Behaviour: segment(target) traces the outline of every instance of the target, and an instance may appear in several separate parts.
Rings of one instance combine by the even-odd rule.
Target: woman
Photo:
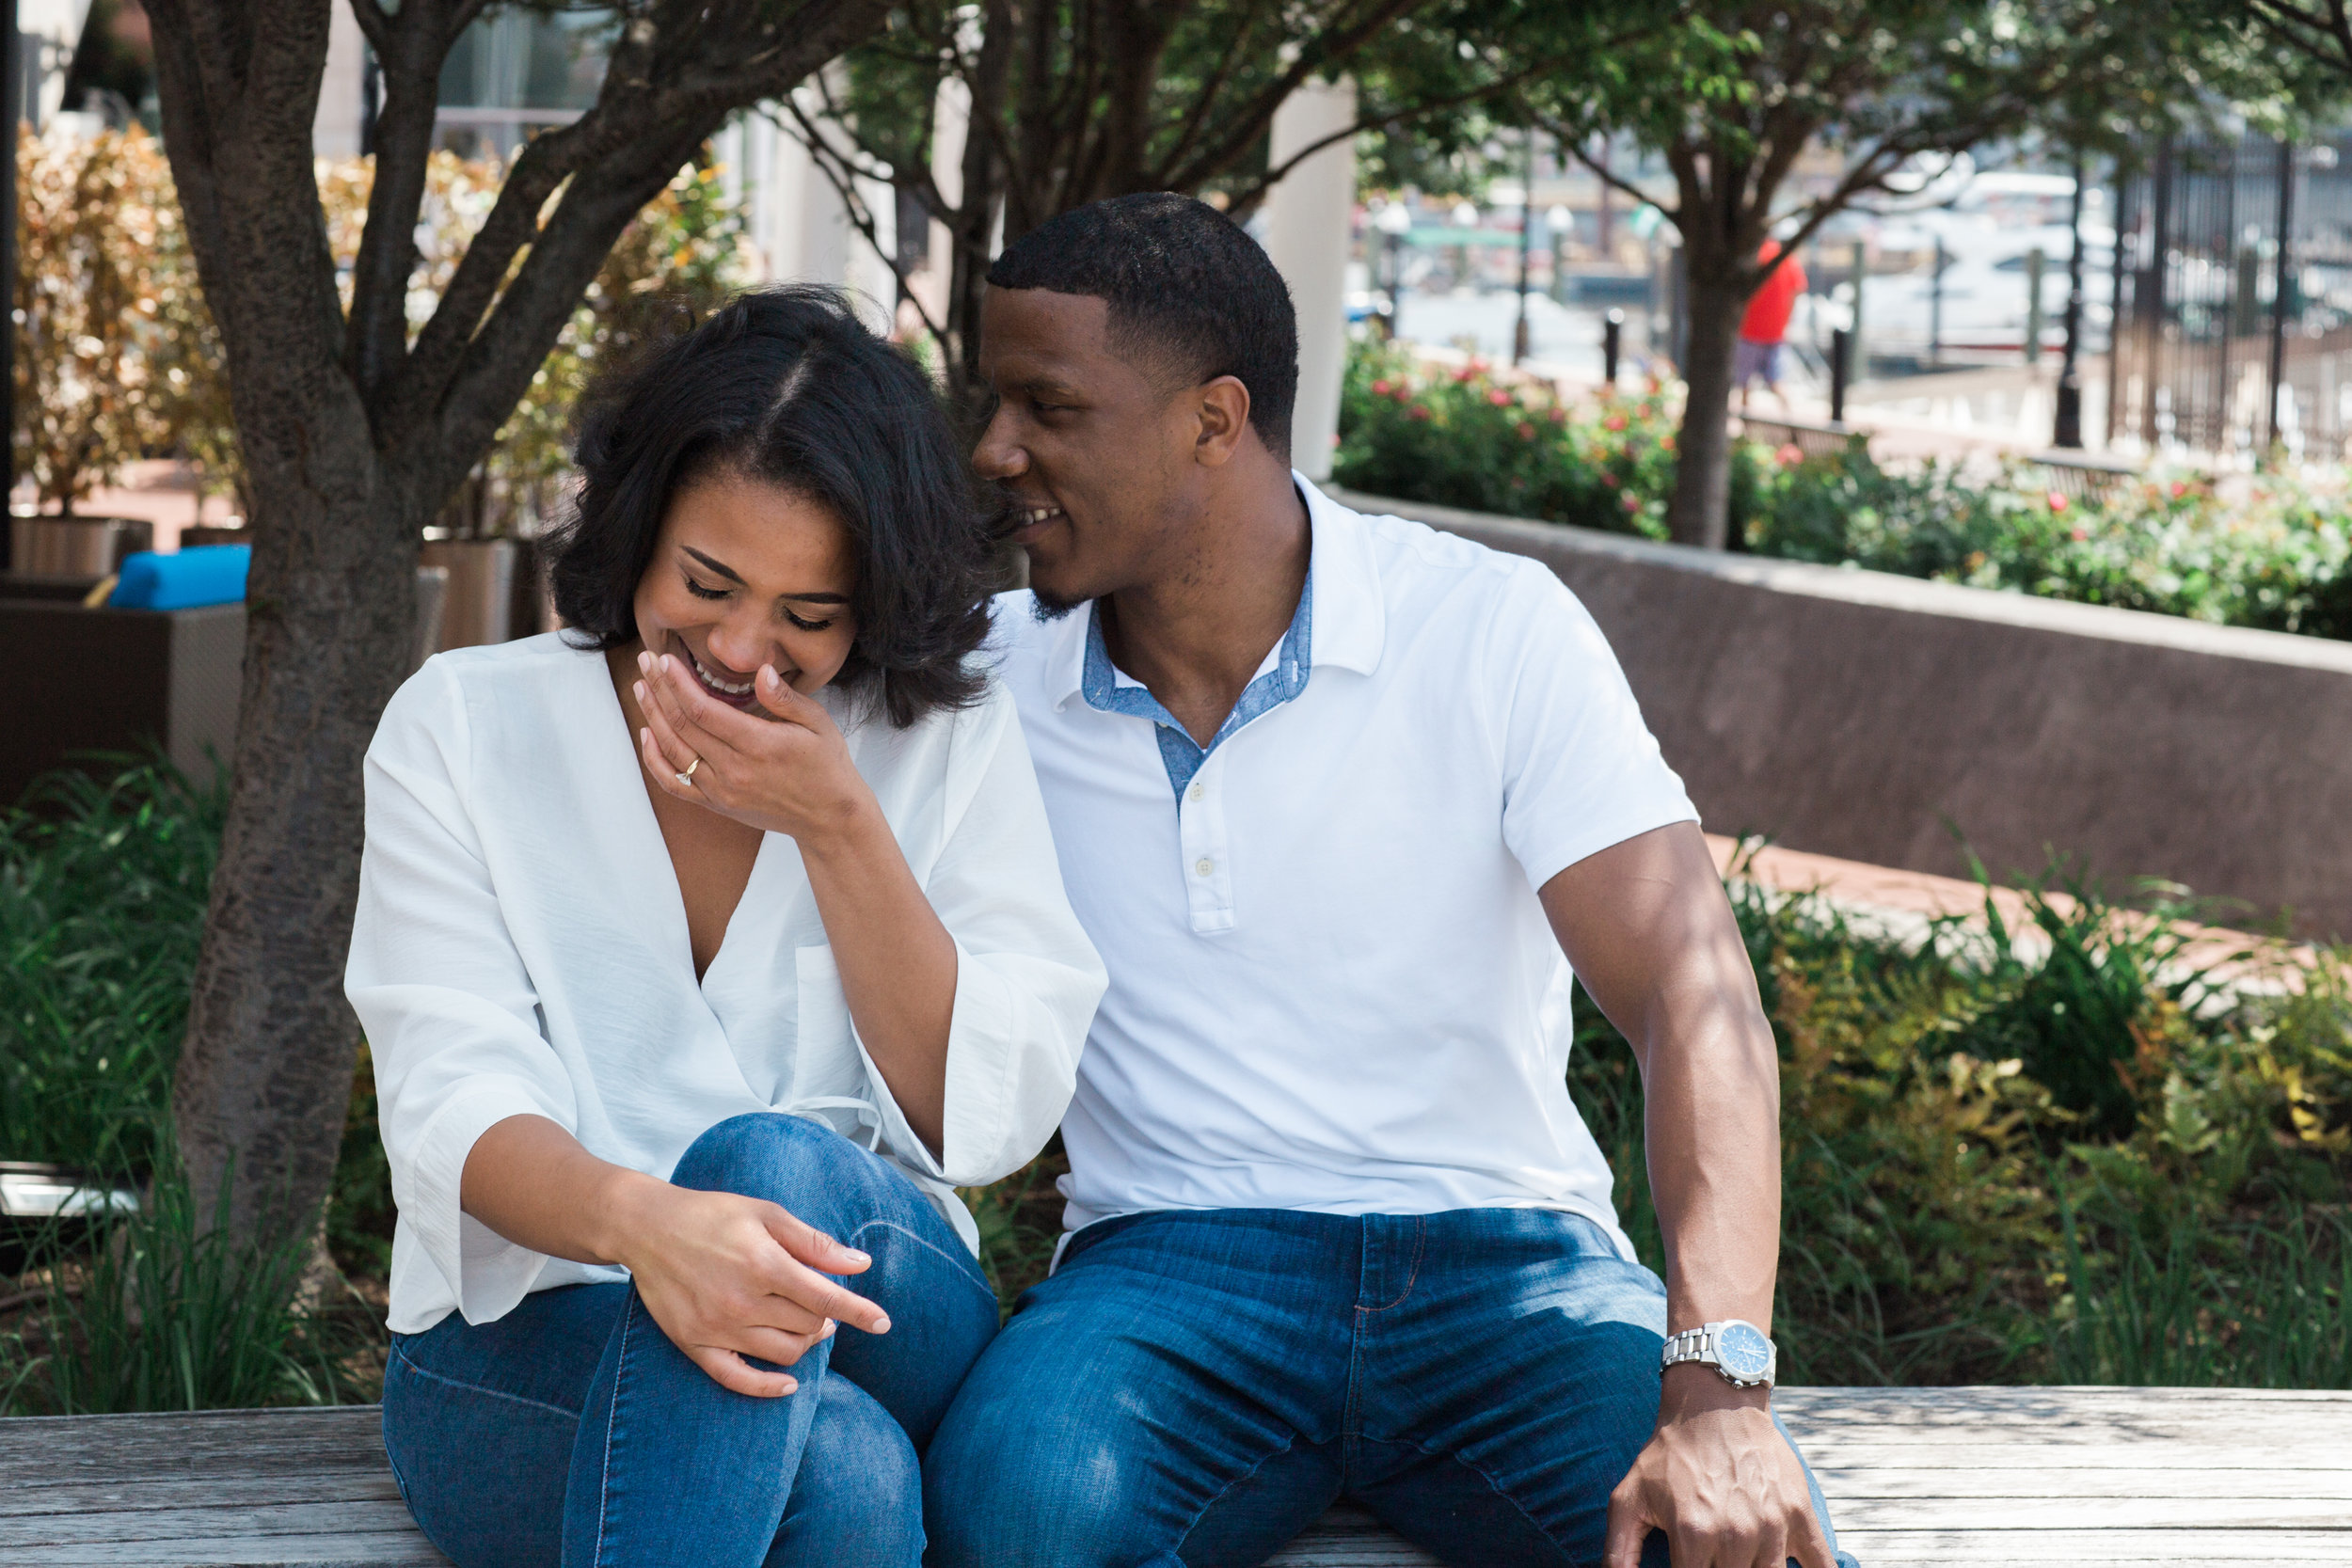
[[[923,376],[822,290],[746,295],[608,389],[583,429],[578,516],[556,541],[550,580],[569,632],[437,656],[394,696],[367,756],[367,841],[346,989],[371,1040],[398,1215],[384,1427],[396,1478],[424,1531],[459,1564],[914,1564],[922,1547],[918,1452],[998,1319],[957,1185],[991,1181],[1033,1157],[1059,1120],[1104,974],[1070,911],[1012,705],[977,669],[988,539],[951,438]]]

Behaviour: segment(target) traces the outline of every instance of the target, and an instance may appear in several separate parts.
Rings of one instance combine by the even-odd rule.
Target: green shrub
[[[2052,491],[2042,469],[2016,462],[1984,483],[1946,464],[1891,470],[1876,463],[1859,440],[1829,456],[1736,441],[1729,481],[1734,545],[1763,556],[1872,569],[1974,586],[2325,637],[2352,638],[2352,502],[2340,489],[2273,475],[2218,485],[2192,475],[2164,476],[2123,485],[2094,505]],[[1502,376],[1476,359],[1455,372],[1431,372],[1396,346],[1368,341],[1353,349],[1344,381],[1335,482],[1368,493],[1665,539],[1664,513],[1675,480],[1675,425],[1660,389],[1566,406],[1541,385]]]

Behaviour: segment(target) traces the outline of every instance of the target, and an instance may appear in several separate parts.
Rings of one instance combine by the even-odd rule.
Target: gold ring
[[[697,755],[691,759],[686,769],[675,775],[681,786],[691,786],[692,776],[702,759]]]

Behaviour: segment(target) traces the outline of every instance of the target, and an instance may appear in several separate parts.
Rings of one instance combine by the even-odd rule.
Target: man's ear
[[[1249,432],[1250,395],[1241,380],[1225,374],[1203,385],[1193,394],[1196,401],[1198,427],[1195,452],[1196,460],[1206,467],[1221,467],[1231,460]]]

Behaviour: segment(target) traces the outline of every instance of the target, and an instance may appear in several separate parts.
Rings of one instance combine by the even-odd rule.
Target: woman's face
[[[762,664],[771,664],[787,684],[806,695],[833,681],[850,654],[856,629],[850,610],[858,572],[850,533],[831,510],[799,492],[736,476],[717,474],[676,490],[662,522],[652,559],[633,595],[636,626],[646,652],[676,655],[712,698],[748,711],[762,712],[754,694],[754,679]]]

